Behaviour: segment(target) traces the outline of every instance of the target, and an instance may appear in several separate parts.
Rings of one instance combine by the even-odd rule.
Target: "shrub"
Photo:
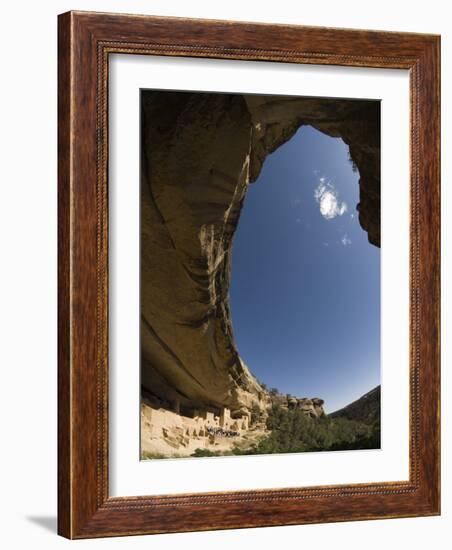
[[[213,451],[206,449],[198,448],[190,455],[193,457],[208,457],[219,456],[223,453]]]

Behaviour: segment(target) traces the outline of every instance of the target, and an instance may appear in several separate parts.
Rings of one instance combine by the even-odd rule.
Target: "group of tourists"
[[[224,429],[220,427],[208,427],[207,426],[206,431],[208,435],[212,435],[220,437],[236,437],[239,435],[239,431]]]

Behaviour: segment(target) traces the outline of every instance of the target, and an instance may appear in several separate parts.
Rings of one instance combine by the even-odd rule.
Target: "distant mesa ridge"
[[[372,424],[379,421],[380,417],[381,397],[381,386],[379,385],[355,401],[344,407],[328,415],[332,418],[337,418],[341,417],[361,422],[368,424]]]

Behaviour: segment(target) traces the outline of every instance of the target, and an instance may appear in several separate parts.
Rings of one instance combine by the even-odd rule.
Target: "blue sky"
[[[257,181],[249,187],[233,244],[230,295],[234,337],[241,356],[253,373],[268,386],[301,397],[320,397],[324,399],[326,410],[331,412],[351,402],[380,383],[380,249],[368,243],[367,235],[359,224],[356,206],[359,201],[358,172],[354,173],[348,158],[348,148],[340,138],[331,138],[307,126],[301,128],[291,139],[267,158]]]

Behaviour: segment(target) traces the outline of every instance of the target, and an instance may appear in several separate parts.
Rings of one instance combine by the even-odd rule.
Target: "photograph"
[[[140,460],[380,449],[381,383],[380,173],[381,103],[378,99],[359,99],[140,89]]]

